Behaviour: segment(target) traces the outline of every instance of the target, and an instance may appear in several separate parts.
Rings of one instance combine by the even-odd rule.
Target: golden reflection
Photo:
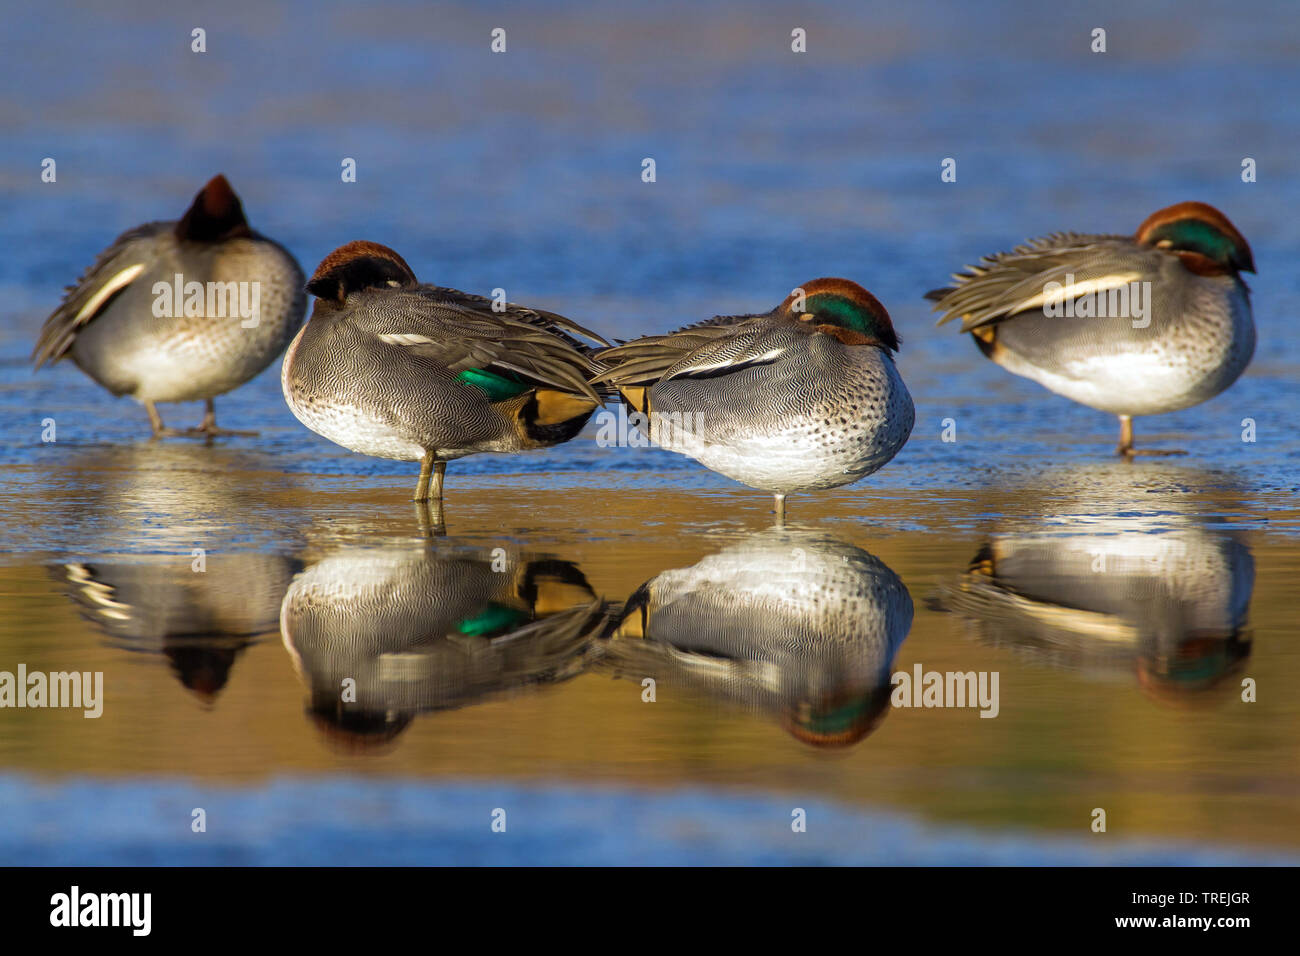
[[[290,552],[299,548],[304,502],[296,476],[285,474],[266,475],[267,458],[239,449],[179,441],[172,443],[149,442],[135,445],[78,447],[63,450],[56,470],[57,513],[36,521],[37,528],[20,533],[47,533],[45,521],[57,520],[59,533],[53,550],[73,541],[80,552],[173,552],[187,554],[196,547],[211,553],[246,547],[250,537],[264,535],[275,551]]]
[[[1035,661],[1100,677],[1131,673],[1147,695],[1163,703],[1180,705],[1219,700],[1223,695],[1206,693],[1217,687],[1235,688],[1227,678],[1239,672],[1251,651],[1248,610],[1254,585],[1254,563],[1249,547],[1229,530],[1205,524],[1193,515],[1162,508],[1158,498],[1154,510],[1131,514],[1051,516],[1034,529],[995,532],[974,556],[962,578],[939,589],[938,608],[958,613],[977,637],[990,645],[1013,648]]]
[[[308,717],[334,747],[351,752],[381,750],[407,728],[418,713],[464,707],[523,686],[562,682],[581,672],[585,650],[604,622],[607,609],[574,563],[545,557],[532,558],[501,548],[415,547],[347,548],[315,564],[294,579],[283,599],[280,615],[282,639],[296,670],[309,689]]]
[[[864,550],[820,533],[777,530],[755,534],[687,568],[662,572],[642,585],[616,613],[600,646],[596,667],[612,676],[638,682],[653,679],[656,698],[683,690],[778,718],[792,736],[815,747],[845,746],[859,742],[875,728],[889,708],[891,664],[912,623],[913,605],[906,586],[888,567]]]
[[[280,599],[298,565],[290,559],[272,554],[205,555],[198,557],[188,554],[126,557],[68,562],[52,569],[68,596],[77,604],[83,618],[92,623],[115,646],[131,651],[164,655],[179,681],[207,705],[227,683],[234,660],[258,637],[275,632]]]

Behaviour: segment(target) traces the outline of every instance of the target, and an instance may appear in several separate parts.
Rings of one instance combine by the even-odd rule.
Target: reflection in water
[[[189,554],[69,563],[53,569],[87,620],[108,636],[110,644],[134,651],[164,654],[181,683],[208,704],[226,684],[235,658],[260,635],[275,632],[280,597],[299,565],[286,557],[258,554],[206,555],[201,570],[195,570],[194,558]]]
[[[648,677],[656,681],[656,697],[680,687],[779,718],[794,737],[815,746],[853,745],[871,732],[888,709],[890,693],[889,668],[911,625],[914,607],[903,581],[880,561],[858,547],[815,533],[775,531],[752,536],[685,569],[665,571],[648,581],[628,600],[608,629],[598,666],[612,675],[639,682]]]
[[[18,532],[26,538],[16,543],[32,550],[64,551],[74,541],[77,553],[185,553],[200,547],[210,554],[261,542],[265,550],[289,553],[301,545],[303,497],[296,491],[297,480],[288,474],[266,481],[267,458],[237,449],[178,441],[169,443],[149,442],[134,445],[73,447],[58,450],[59,459],[50,465],[47,485],[58,493],[58,513],[48,519],[27,521]]]
[[[1239,668],[1252,648],[1245,621],[1254,582],[1254,565],[1249,549],[1231,534],[1204,529],[1185,516],[1161,517],[1158,528],[1149,517],[1112,516],[1054,522],[1050,531],[996,535],[976,554],[959,583],[941,589],[940,606],[963,615],[981,639],[996,645],[1010,645],[1058,666],[1104,672],[1135,671],[1140,684],[1151,697],[1168,702],[1189,702]]]
[[[165,655],[181,683],[208,704],[226,684],[235,659],[257,636],[275,632],[280,599],[300,564],[278,553],[294,549],[298,523],[279,497],[292,487],[292,478],[277,482],[269,492],[266,483],[242,481],[243,475],[263,466],[258,457],[239,450],[183,442],[58,448],[58,465],[50,468],[50,481],[62,492],[57,521],[32,521],[25,529],[27,547],[63,551],[72,540],[78,547],[55,572],[84,615],[118,647]],[[272,553],[249,552],[249,538],[266,534]],[[194,565],[196,548],[203,553],[202,571]],[[104,561],[84,555],[113,553]]]
[[[575,564],[555,559],[532,560],[497,549],[416,548],[347,549],[314,565],[294,579],[283,599],[280,620],[283,641],[310,692],[309,715],[330,741],[344,750],[367,750],[394,740],[418,713],[471,705],[495,693],[528,685],[564,681],[582,671],[584,650],[606,619],[607,605],[598,599]],[[354,692],[343,683],[354,679]]]

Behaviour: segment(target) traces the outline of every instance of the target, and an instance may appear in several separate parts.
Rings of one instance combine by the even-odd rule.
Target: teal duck
[[[67,358],[114,395],[130,395],[146,407],[154,436],[250,434],[217,428],[213,399],[253,379],[281,354],[301,324],[305,309],[302,270],[288,250],[250,228],[239,199],[223,175],[208,181],[181,220],[146,223],[122,234],[66,292],[62,302],[42,326],[33,355],[37,368]],[[200,427],[185,430],[165,429],[156,404],[204,400],[206,414]]]
[[[1120,417],[1119,455],[1180,454],[1134,448],[1132,418],[1188,408],[1212,398],[1232,385],[1251,361],[1256,341],[1249,291],[1240,273],[1255,270],[1251,249],[1243,236],[1220,211],[1202,202],[1182,202],[1151,214],[1133,236],[1057,233],[987,257],[954,278],[954,286],[927,293],[946,322],[958,317],[983,354],[1008,370],[1083,405]]]
[[[510,304],[498,311],[489,298],[419,283],[407,263],[393,250],[374,242],[354,241],[335,250],[321,262],[306,288],[317,299],[310,319],[288,348],[282,367],[282,388],[289,407],[304,426],[340,445],[361,454],[422,463],[415,501],[441,500],[446,462],[479,452],[516,452],[555,446],[576,436],[602,399],[587,381],[587,349],[574,335],[605,345],[605,340],[560,315]]]
[[[774,495],[777,514],[782,516],[787,493],[844,486],[876,471],[893,458],[909,438],[914,422],[913,402],[892,358],[900,343],[886,309],[870,292],[848,279],[824,278],[805,283],[769,312],[757,315],[721,316],[664,335],[644,337],[594,354],[593,384],[612,387],[632,409],[644,416],[650,439],[728,477]]]

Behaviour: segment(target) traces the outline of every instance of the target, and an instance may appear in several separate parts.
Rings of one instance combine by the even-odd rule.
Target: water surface
[[[973,7],[817,5],[792,12],[784,4],[506,7],[230,3],[206,17],[209,53],[189,53],[190,15],[143,1],[104,10],[57,2],[11,15],[0,56],[0,292],[0,669],[103,671],[105,711],[0,710],[0,860],[22,862],[334,862],[321,845],[347,844],[346,862],[1216,862],[1300,857],[1300,654],[1294,638],[1300,337],[1295,331],[1297,34],[1291,5],[1206,2],[1064,11],[1007,1]],[[856,487],[791,499],[788,527],[774,531],[769,500],[658,449],[599,448],[593,431],[546,454],[474,457],[451,465],[443,536],[410,503],[411,467],[353,455],[302,429],[283,405],[276,368],[217,403],[223,425],[259,429],[257,438],[149,443],[142,409],[109,396],[67,364],[32,375],[26,356],[59,291],[124,227],[180,213],[200,183],[221,170],[242,195],[253,226],[285,243],[309,271],[331,248],[356,237],[392,244],[424,279],[555,309],[615,337],[663,330],[713,314],[765,310],[812,276],[845,275],[866,284],[888,306],[905,341],[898,362],[918,407],[915,435],[893,463]],[[1130,232],[1150,210],[1191,197],[1219,205],[1252,241],[1258,355],[1234,388],[1198,408],[1138,422],[1139,442],[1188,450],[1184,459],[1112,461],[1116,422],[996,369],[949,329],[936,330],[921,294],[979,255],[1058,228]],[[892,707],[889,676],[922,670],[999,673],[999,711]],[[188,829],[193,807],[210,809],[207,843]],[[364,691],[345,709],[332,692],[348,676]],[[508,811],[507,842],[491,844],[490,814]],[[169,406],[168,424],[197,423],[199,407]],[[1110,53],[1090,55],[1086,37],[1105,24]],[[808,29],[809,54],[787,52],[794,25]],[[487,52],[490,28],[508,30],[508,54]],[[939,182],[940,159],[958,158],[958,183]],[[38,181],[44,156],[58,159],[58,183]],[[357,158],[358,182],[339,182],[341,158]],[[1259,182],[1240,182],[1242,157],[1257,159]],[[792,809],[808,811],[808,833],[790,832]],[[1094,807],[1107,810],[1107,834],[1090,831]],[[640,180],[644,157],[657,159],[657,182]]]

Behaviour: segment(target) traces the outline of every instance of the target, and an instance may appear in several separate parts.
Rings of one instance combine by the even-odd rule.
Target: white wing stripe
[[[735,356],[709,363],[693,364],[689,366],[675,371],[673,376],[694,374],[721,369],[739,365],[760,364],[772,361],[784,354],[785,348],[774,348],[760,355],[739,357]]]
[[[107,300],[135,279],[145,268],[145,264],[136,264],[121,271],[101,287],[86,303],[79,311],[74,319],[75,323],[80,324],[97,312]]]
[[[422,335],[411,333],[404,333],[400,334],[381,334],[378,338],[387,343],[407,347],[411,347],[428,344],[434,344],[434,340],[428,337]]]
[[[1119,273],[1086,280],[1072,282],[1067,285],[1048,283],[1059,287],[1039,294],[1018,304],[1007,314],[1013,314],[1047,305],[1055,305],[1089,294],[1124,287],[1142,278],[1142,272],[1134,272]]]

